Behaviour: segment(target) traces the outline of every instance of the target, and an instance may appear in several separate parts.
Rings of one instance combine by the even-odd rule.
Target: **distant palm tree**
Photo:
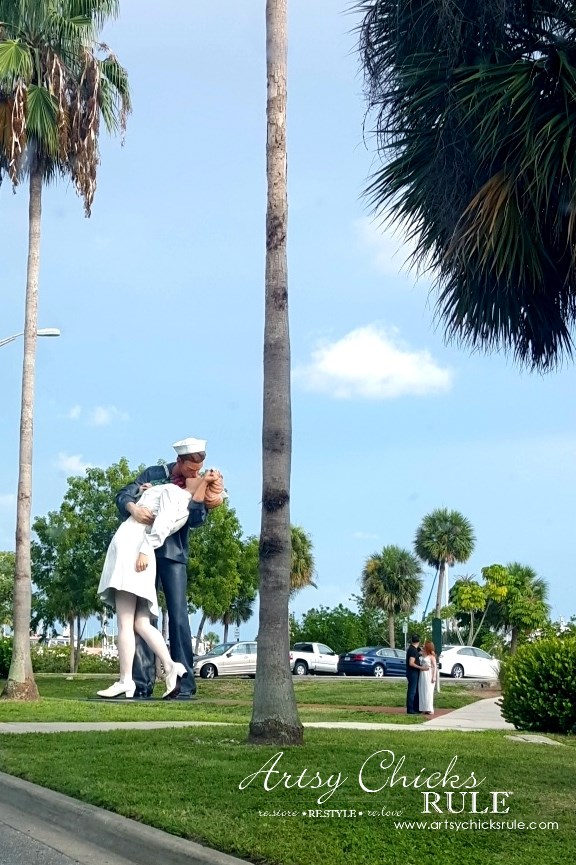
[[[446,508],[439,508],[425,516],[416,534],[414,547],[417,556],[431,566],[437,569],[438,580],[435,616],[440,618],[440,611],[443,605],[444,589],[446,577],[446,568],[457,562],[462,563],[468,560],[473,551],[475,543],[474,531],[471,522],[457,511],[451,511]]]
[[[255,598],[255,593],[251,596],[243,595],[236,598],[222,616],[217,619],[210,619],[212,624],[219,622],[224,625],[224,630],[223,643],[228,642],[228,630],[230,625],[234,625],[239,628],[241,624],[245,623],[252,617]]]
[[[220,637],[216,632],[208,631],[204,636],[204,642],[206,647],[209,652],[212,648],[220,642]]]
[[[315,563],[313,553],[312,540],[302,527],[293,525],[291,528],[291,539],[292,545],[290,579],[290,596],[292,597],[298,592],[307,587],[317,587],[313,579],[315,571]]]
[[[361,582],[363,595],[368,605],[386,611],[388,618],[389,645],[395,648],[395,617],[401,614],[409,615],[417,604],[423,583],[421,578],[422,568],[417,558],[407,550],[394,545],[383,547],[381,553],[376,553],[369,557],[362,572]]]
[[[29,639],[31,611],[31,568],[30,535],[32,488],[33,414],[40,258],[41,212],[43,185],[59,176],[69,176],[83,200],[85,212],[89,217],[96,186],[97,167],[99,163],[98,138],[101,118],[110,132],[123,129],[131,105],[126,72],[99,39],[104,22],[119,12],[119,0],[0,0],[0,177],[6,171],[15,187],[25,175],[29,182],[29,227],[19,454],[14,589],[14,641],[12,661],[4,693],[11,698],[38,699],[38,693],[32,670]]]

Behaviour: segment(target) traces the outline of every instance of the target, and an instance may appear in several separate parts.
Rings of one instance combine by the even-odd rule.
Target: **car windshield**
[[[220,644],[216,646],[212,649],[207,654],[211,656],[219,656],[224,654],[237,644],[235,643],[223,643],[225,644]]]
[[[375,648],[373,647],[362,647],[356,649],[350,650],[350,652],[345,653],[347,654],[365,654],[373,650]]]

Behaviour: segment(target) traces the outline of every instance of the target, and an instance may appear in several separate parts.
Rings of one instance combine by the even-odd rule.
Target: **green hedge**
[[[41,646],[32,648],[32,663],[34,672],[57,673],[68,673],[70,669],[70,647],[62,646],[51,647]],[[118,659],[107,659],[97,656],[81,654],[78,673],[111,673],[118,672]]]
[[[12,639],[8,637],[0,637],[0,679],[6,679],[8,675],[12,654]]]
[[[523,645],[503,663],[501,669],[502,697],[502,716],[518,728],[542,732],[576,733],[576,638],[561,639],[554,637]]]
[[[68,647],[57,646],[59,647],[35,646],[31,649],[32,663],[34,672],[55,673],[68,673],[70,669],[70,652]],[[119,669],[117,659],[105,659],[97,656],[81,654],[78,673],[117,673]],[[12,638],[0,638],[0,679],[7,678],[12,654]]]

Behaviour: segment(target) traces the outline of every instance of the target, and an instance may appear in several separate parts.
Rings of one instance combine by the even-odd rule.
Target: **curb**
[[[38,823],[44,823],[46,829],[52,831],[52,846],[70,856],[70,849],[76,845],[101,852],[100,862],[106,861],[106,852],[122,858],[129,865],[217,865],[250,865],[246,861],[165,832],[26,781],[0,772],[0,805],[28,822],[28,833],[33,837]],[[42,828],[38,826],[38,832],[42,835]]]

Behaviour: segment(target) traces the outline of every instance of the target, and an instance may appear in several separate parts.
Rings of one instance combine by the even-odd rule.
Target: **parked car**
[[[406,667],[406,652],[402,650],[375,646],[377,647],[363,647],[341,654],[338,661],[338,673],[349,675],[370,675],[376,677],[383,677],[387,675],[405,675]]]
[[[498,678],[500,669],[500,661],[478,647],[449,645],[442,647],[442,651],[438,659],[439,670],[441,675],[446,675],[456,678],[468,677],[493,679]]]
[[[323,644],[314,642],[301,642],[295,644],[290,652],[290,668],[294,675],[306,675],[309,673],[326,673],[335,675],[337,671],[338,656],[331,648]]]
[[[226,675],[248,675],[252,676],[256,675],[257,642],[232,642],[217,645],[208,653],[196,659],[194,666],[194,674],[206,679],[210,679]]]

